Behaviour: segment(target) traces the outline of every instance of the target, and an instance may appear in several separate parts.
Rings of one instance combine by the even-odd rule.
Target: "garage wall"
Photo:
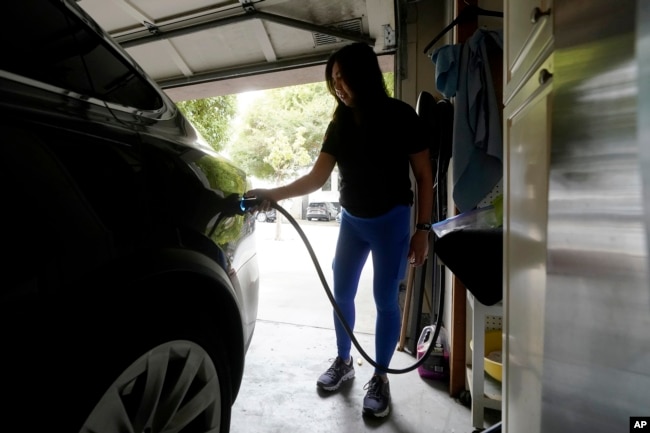
[[[403,27],[405,34],[401,41],[400,50],[397,57],[403,66],[401,87],[400,98],[409,103],[415,107],[419,93],[425,91],[440,96],[435,87],[434,77],[435,67],[428,56],[423,53],[427,43],[434,38],[438,31],[443,28],[447,19],[447,0],[421,0],[413,2],[407,2],[405,7],[406,15],[403,19]]]

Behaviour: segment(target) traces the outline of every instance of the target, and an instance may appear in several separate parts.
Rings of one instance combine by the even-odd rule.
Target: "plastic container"
[[[502,381],[502,359],[501,361],[502,353],[502,330],[492,330],[487,332],[486,330],[484,344],[484,369],[487,374],[496,380],[500,382]],[[473,350],[473,339],[470,342],[470,349]]]
[[[502,209],[500,212],[492,205],[462,213],[439,222],[432,225],[432,229],[436,235],[440,238],[451,232],[457,231],[469,228],[476,229],[485,229],[494,228],[502,226],[502,213]]]
[[[420,376],[427,379],[440,380],[446,380],[449,376],[449,352],[446,343],[445,329],[441,328],[438,338],[431,353],[423,363],[417,369]],[[418,361],[424,356],[429,348],[433,338],[436,329],[435,325],[430,325],[423,328],[416,349]]]

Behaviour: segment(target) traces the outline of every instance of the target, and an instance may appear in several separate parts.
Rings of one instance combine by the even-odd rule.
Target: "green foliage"
[[[280,181],[294,177],[303,169],[310,166],[319,154],[324,133],[331,118],[336,103],[327,90],[324,83],[313,83],[304,85],[274,89],[261,92],[242,115],[241,124],[233,138],[229,148],[232,159],[247,172],[259,178]]]
[[[246,176],[244,172],[230,162],[223,158],[205,155],[195,162],[197,168],[202,172],[209,183],[211,188],[216,190],[223,191],[226,195],[234,193],[243,194],[248,186],[246,183]]]
[[[258,178],[280,182],[293,178],[304,169],[311,166],[320,152],[323,137],[336,105],[334,98],[328,92],[324,82],[320,82],[257,92],[255,98],[246,108],[244,112],[239,112],[240,122],[235,130],[228,147],[229,153],[234,162],[248,173]],[[384,77],[389,95],[394,97],[394,73],[385,73]]]
[[[233,194],[242,195],[251,186],[246,183],[245,173],[225,159],[206,155],[195,161],[195,166],[205,177],[209,183],[211,188],[215,190],[223,191],[226,196]],[[212,239],[217,243],[222,246],[238,238],[244,225],[245,218],[241,214],[224,218],[219,221],[218,225],[211,235]]]
[[[394,97],[394,90],[395,86],[394,77],[394,73],[392,72],[388,72],[383,74],[384,76],[384,80],[386,84],[386,87],[388,92],[391,97]]]
[[[230,128],[234,117],[236,113],[237,100],[235,95],[227,95],[202,99],[183,101],[176,104],[181,111],[194,126],[205,140],[210,144],[215,151],[219,152],[223,150],[230,137],[231,133]]]

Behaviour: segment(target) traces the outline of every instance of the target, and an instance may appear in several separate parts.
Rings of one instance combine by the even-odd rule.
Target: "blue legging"
[[[401,314],[399,304],[399,284],[405,274],[410,237],[409,221],[410,217],[410,206],[397,206],[387,213],[376,218],[362,218],[356,217],[343,210],[333,266],[334,297],[346,322],[354,330],[355,318],[355,298],[361,273],[370,253],[372,253],[373,269],[373,292],[377,313],[375,335],[375,360],[378,365],[388,368],[399,338],[401,321]],[[351,340],[334,312],[334,322],[337,341],[338,355],[343,359],[349,359],[351,347]],[[383,370],[375,368],[379,374]]]

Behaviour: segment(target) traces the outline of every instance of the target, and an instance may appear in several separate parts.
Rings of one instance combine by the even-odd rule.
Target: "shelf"
[[[467,301],[472,309],[473,311],[475,308],[475,303],[480,306],[481,311],[486,315],[501,316],[503,308],[503,303],[501,302],[491,306],[487,306],[476,301],[474,295],[469,291],[467,291]]]
[[[471,396],[471,417],[473,427],[479,429],[484,427],[484,412],[485,408],[498,410],[502,410],[502,383],[493,378],[484,372],[484,364],[486,321],[486,316],[502,316],[503,306],[501,302],[492,306],[488,306],[476,301],[472,293],[467,290],[467,304],[471,311],[471,338],[473,342],[473,350],[467,347],[466,368],[466,377],[467,387]],[[475,365],[477,370],[472,369]]]
[[[502,384],[498,381],[487,374],[484,374],[483,406],[490,409],[501,410],[502,398]],[[472,365],[466,365],[466,377],[470,389],[472,389]]]

